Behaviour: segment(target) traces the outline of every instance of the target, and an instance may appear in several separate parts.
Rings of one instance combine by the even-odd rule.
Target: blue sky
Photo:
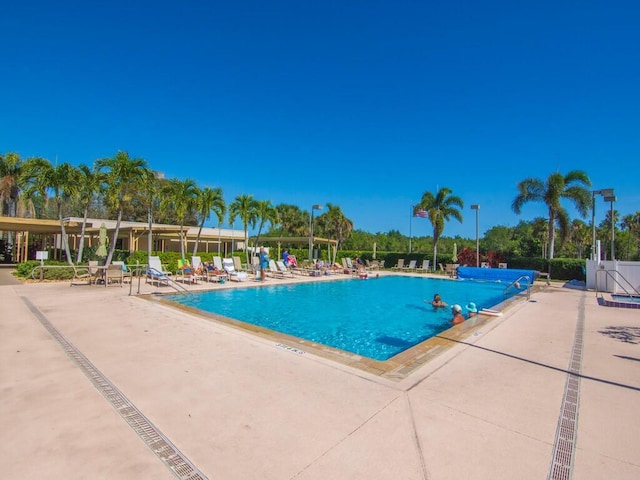
[[[588,172],[596,189],[614,188],[618,200],[614,207],[624,215],[640,210],[640,88],[640,1],[473,2],[389,1],[258,2],[74,1],[48,2],[27,0],[4,5],[0,21],[0,48],[3,73],[0,77],[0,151],[82,164],[126,150],[132,157],[142,157],[168,177],[193,178],[202,186],[222,187],[227,203],[241,193],[309,210],[312,204],[338,204],[357,228],[376,233],[395,229],[409,235],[410,208],[425,192],[446,186],[465,201],[463,224],[453,220],[445,226],[445,235],[475,238],[475,215],[469,205],[480,204],[480,233],[495,225],[509,226],[547,214],[542,205],[528,204],[519,217],[510,208],[519,180],[578,169]],[[427,235],[432,230],[426,219],[412,219],[412,235]],[[609,205],[598,199],[596,221],[600,223]]]

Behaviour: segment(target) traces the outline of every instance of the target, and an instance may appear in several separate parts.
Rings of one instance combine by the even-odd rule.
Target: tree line
[[[185,238],[187,226],[199,226],[193,252],[196,256],[202,227],[214,217],[219,228],[226,219],[231,226],[239,219],[244,233],[245,245],[249,245],[249,229],[258,231],[252,241],[256,247],[263,236],[302,237],[309,236],[311,213],[291,204],[273,205],[270,200],[259,200],[248,194],[239,195],[227,204],[221,187],[201,187],[192,179],[166,179],[141,158],[131,158],[127,152],[119,151],[113,157],[98,159],[91,165],[54,164],[45,158],[35,157],[23,159],[16,153],[0,154],[0,214],[15,217],[54,218],[59,220],[66,257],[70,264],[74,262],[68,244],[63,219],[69,216],[83,217],[82,230],[75,260],[78,264],[83,258],[86,219],[90,217],[117,219],[106,262],[112,260],[121,221],[148,222],[151,233],[154,223],[180,225],[181,255],[185,257]],[[580,219],[570,219],[563,203],[571,202],[584,219],[592,206],[591,181],[584,171],[574,170],[565,175],[553,173],[547,179],[527,178],[519,182],[512,206],[513,211],[519,214],[526,203],[540,202],[546,205],[549,217],[520,222],[516,227],[495,226],[484,233],[480,243],[480,252],[497,252],[505,256],[540,256],[552,259],[557,251],[562,256],[580,258],[588,257],[591,245],[591,226]],[[411,240],[415,252],[432,249],[435,267],[439,246],[444,254],[452,253],[454,242],[458,248],[475,248],[475,239],[443,237],[446,224],[452,220],[462,221],[463,200],[446,186],[435,192],[425,191],[414,207],[414,214],[426,217],[432,228],[432,236],[409,239],[396,230],[374,234],[354,229],[354,222],[346,217],[339,206],[328,203],[321,214],[314,218],[313,235],[337,241],[338,249],[370,251],[375,243],[379,251],[407,251]],[[621,258],[637,258],[640,232],[640,211],[620,218],[615,210],[612,219],[610,211],[598,227],[598,238],[610,239],[606,232],[616,229],[616,250]],[[152,251],[152,234],[148,238],[148,252]],[[249,249],[245,249],[247,258],[249,264]]]

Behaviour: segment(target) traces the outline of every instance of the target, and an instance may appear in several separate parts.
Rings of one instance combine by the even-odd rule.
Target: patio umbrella
[[[96,256],[103,258],[107,257],[107,231],[106,227],[103,222],[100,227],[99,236],[99,245],[96,251]]]
[[[457,245],[458,244],[454,243],[453,248],[452,259],[452,263],[454,263],[454,264],[458,262],[457,251]]]

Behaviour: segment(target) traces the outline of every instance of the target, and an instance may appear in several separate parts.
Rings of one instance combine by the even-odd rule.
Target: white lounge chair
[[[416,260],[410,260],[408,265],[402,266],[404,267],[400,270],[409,271],[415,271],[417,262]]]
[[[233,261],[233,259],[229,258],[223,258],[222,261],[222,266],[229,276],[229,279],[233,281],[245,281],[249,278],[246,272],[238,272],[235,268]]]
[[[293,278],[294,277],[294,273],[286,267],[283,261],[279,260],[275,262],[278,269],[283,275],[284,276]]]
[[[272,259],[270,259],[268,264],[268,268],[266,270],[267,275],[273,277],[282,278],[283,274],[278,268],[275,261]]]
[[[156,282],[160,284],[168,285],[170,279],[171,273],[163,268],[158,256],[150,256],[147,271],[147,282]]]
[[[404,269],[404,260],[403,258],[399,258],[396,265],[392,267],[392,270],[400,270]]]
[[[204,273],[204,267],[200,256],[191,256],[191,266],[193,269],[193,274],[196,278],[196,280],[206,279],[206,273]]]

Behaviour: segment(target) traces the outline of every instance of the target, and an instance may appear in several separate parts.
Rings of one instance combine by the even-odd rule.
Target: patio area
[[[452,346],[400,379],[386,378],[244,331],[128,294],[128,288],[71,287],[66,283],[0,285],[3,310],[0,320],[0,389],[4,401],[0,421],[1,458],[7,478],[37,479],[98,478],[116,479],[147,478],[300,479],[525,479],[556,478],[636,480],[640,475],[637,441],[640,436],[640,321],[638,310],[599,306],[594,293],[552,284],[464,337],[456,335],[456,327],[439,336]],[[143,292],[150,293],[159,288],[142,283]]]

